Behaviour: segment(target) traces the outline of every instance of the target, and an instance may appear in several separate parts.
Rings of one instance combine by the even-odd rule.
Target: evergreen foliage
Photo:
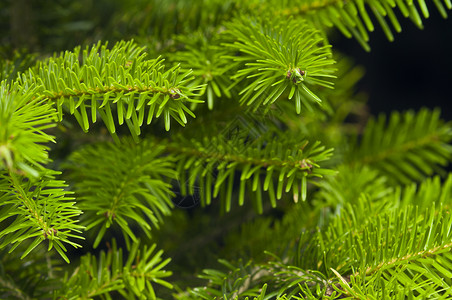
[[[428,299],[452,299],[452,175],[447,172],[452,156],[452,124],[441,119],[440,109],[398,112],[366,119],[363,97],[355,90],[363,72],[328,42],[332,26],[348,37],[354,37],[363,50],[368,50],[369,33],[377,27],[384,31],[389,40],[395,39],[388,23],[400,33],[399,18],[410,18],[420,29],[433,8],[445,19],[452,6],[450,0],[419,1],[403,0],[319,0],[275,1],[271,0],[135,1],[115,0],[96,3],[115,13],[74,24],[71,15],[89,8],[70,3],[71,14],[62,9],[37,21],[36,38],[22,49],[13,43],[0,48],[0,299]],[[64,23],[64,15],[70,20],[59,29],[64,33],[79,29],[86,34],[75,49],[70,36],[51,43],[47,37],[59,26],[48,27],[49,18]],[[0,4],[1,16],[8,15],[16,25],[18,8],[7,2]],[[50,11],[49,3],[36,0],[36,12]],[[61,0],[55,7],[63,8],[69,1]],[[357,116],[358,122],[348,121],[349,116]],[[94,30],[102,20],[104,28]]]

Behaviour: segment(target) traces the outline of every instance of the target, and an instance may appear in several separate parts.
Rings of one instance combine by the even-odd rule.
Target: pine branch
[[[124,140],[121,144],[101,143],[86,146],[72,154],[66,166],[71,171],[70,178],[74,184],[79,206],[84,212],[81,223],[85,225],[87,230],[97,229],[94,247],[98,246],[108,228],[115,224],[119,225],[124,235],[136,241],[136,236],[132,229],[135,224],[148,236],[150,235],[151,225],[158,228],[158,223],[162,221],[164,215],[170,215],[172,204],[170,199],[172,195],[168,179],[175,177],[174,168],[172,160],[161,156],[163,151],[163,147],[144,141],[140,145],[128,140]]]

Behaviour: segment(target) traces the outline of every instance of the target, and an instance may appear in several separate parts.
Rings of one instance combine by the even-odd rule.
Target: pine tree
[[[63,0],[51,3],[35,0],[33,9],[22,7],[23,12],[40,14],[44,17],[25,24],[30,31],[19,36],[20,6],[32,5],[23,1],[0,4],[0,10],[11,15],[14,38],[1,50],[0,72],[0,299],[452,299],[452,175],[446,172],[452,157],[452,125],[442,120],[439,109],[399,112],[367,118],[363,109],[366,99],[355,89],[363,71],[328,42],[333,31],[356,40],[356,46],[369,51],[370,32],[381,28],[390,41],[402,29],[398,19],[409,18],[420,28],[433,9],[445,18],[452,5],[451,0],[299,0],[121,1],[78,2]],[[73,19],[77,11],[87,13],[87,21],[79,23]],[[90,5],[105,7],[104,14],[96,16]],[[75,31],[84,33],[73,49]],[[28,48],[18,49],[17,41],[26,40]],[[51,26],[53,20],[61,25],[64,19],[68,26]],[[57,7],[56,14],[45,14]]]

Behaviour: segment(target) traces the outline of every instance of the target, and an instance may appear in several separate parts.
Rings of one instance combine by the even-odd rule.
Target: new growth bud
[[[300,82],[304,81],[305,77],[307,72],[304,70],[299,69],[301,68],[294,68],[289,70],[288,70],[286,74],[286,78],[292,80],[293,83],[296,84],[300,83]]]

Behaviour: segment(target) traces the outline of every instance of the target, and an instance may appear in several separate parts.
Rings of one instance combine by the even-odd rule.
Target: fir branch
[[[189,291],[196,299],[217,299],[232,299],[253,297],[254,299],[266,291],[266,285],[263,287],[256,284],[256,278],[266,277],[270,275],[265,272],[262,272],[250,262],[244,263],[239,261],[236,266],[225,260],[218,260],[222,265],[226,267],[226,272],[210,269],[205,269],[199,277],[209,281],[209,288],[195,288]]]
[[[0,299],[44,299],[51,298],[54,288],[61,286],[61,282],[54,274],[63,267],[62,262],[58,257],[51,256],[52,252],[47,252],[47,247],[41,245],[36,248],[28,255],[22,259],[20,258],[22,254],[29,246],[22,242],[13,252],[8,253],[12,247],[10,244],[0,251]]]
[[[396,182],[407,184],[413,181],[419,181],[448,165],[452,157],[452,147],[449,143],[452,139],[452,132],[451,125],[441,120],[439,110],[430,111],[426,109],[422,109],[416,114],[411,111],[401,114],[395,112],[391,114],[388,123],[385,116],[381,115],[377,120],[371,119],[365,129],[360,142],[355,144],[346,156],[347,163],[353,166],[368,165],[376,169]]]
[[[378,299],[403,295],[409,292],[414,297],[424,297],[447,298],[450,287],[451,239],[451,230],[452,218],[447,209],[452,191],[452,174],[442,185],[438,177],[425,182],[413,192],[412,187],[406,187],[403,192],[396,191],[374,202],[362,197],[358,203],[344,207],[324,228],[315,232],[306,230],[297,238],[296,221],[288,217],[294,212],[287,213],[284,218],[288,218],[287,226],[265,226],[261,229],[255,228],[255,235],[259,235],[259,230],[263,230],[266,235],[274,236],[275,242],[287,245],[298,238],[298,251],[284,251],[284,258],[274,256],[247,269],[265,272],[266,276],[256,277],[248,284],[249,273],[243,273],[239,276],[215,270],[209,270],[204,277],[210,280],[207,289],[197,288],[193,293],[218,293],[222,282],[234,282],[236,290],[244,290],[267,283],[267,293],[276,299],[284,296],[290,299],[335,299],[348,296],[360,298]],[[431,204],[433,198],[440,202],[437,206]],[[231,285],[227,285],[222,291],[230,291]],[[283,238],[284,229],[288,234]],[[252,232],[247,238],[253,239]]]
[[[162,153],[164,147],[155,145],[145,141],[138,144],[125,139],[121,144],[101,143],[86,146],[72,154],[66,166],[72,172],[69,176],[74,185],[80,208],[85,212],[81,222],[86,225],[88,230],[97,228],[94,247],[98,246],[108,228],[114,224],[119,225],[124,235],[136,242],[137,239],[132,229],[134,224],[138,225],[146,235],[150,235],[151,225],[158,228],[158,223],[162,221],[163,215],[169,215],[172,204],[170,199],[172,195],[168,179],[175,177],[172,160],[164,157],[159,157]]]
[[[414,294],[423,297],[437,297],[451,289],[452,285],[449,268],[452,257],[450,253],[452,246],[450,228],[452,221],[449,213],[443,210],[437,211],[433,209],[423,214],[414,208],[409,207],[399,212],[384,215],[381,219],[370,221],[361,235],[347,238],[346,246],[335,254],[344,257],[339,252],[348,252],[350,262],[359,261],[355,266],[351,277],[357,280],[346,284],[340,283],[348,294],[363,295],[372,294],[379,297],[396,295],[399,288],[404,287]],[[341,263],[341,268],[348,264]]]
[[[239,69],[236,75],[232,76],[236,83],[246,80],[247,84],[240,93],[242,96],[240,102],[249,105],[254,105],[254,110],[261,105],[271,104],[281,97],[286,97],[285,91],[289,91],[288,100],[294,97],[297,114],[301,112],[302,105],[312,112],[321,101],[310,89],[309,85],[318,85],[329,88],[333,86],[329,79],[336,77],[332,74],[335,70],[332,66],[334,62],[331,58],[330,46],[326,44],[323,38],[311,27],[301,20],[276,18],[270,19],[256,19],[246,16],[227,24],[228,32],[234,39],[232,43],[226,45],[233,51],[240,51],[240,55],[227,57],[238,63]]]
[[[35,98],[34,96],[37,90],[36,86],[30,86],[27,92],[22,92],[17,84],[11,86],[4,81],[0,85],[0,171],[4,170],[21,175],[27,175],[36,178],[40,175],[39,172],[43,170],[42,164],[49,163],[48,152],[48,147],[43,144],[50,142],[55,142],[54,137],[46,133],[45,130],[55,126],[55,111],[50,104],[41,98]]]
[[[388,201],[394,204],[396,208],[399,207],[404,207],[411,205],[418,207],[419,211],[425,211],[432,208],[433,204],[438,210],[440,206],[445,210],[452,208],[452,174],[449,174],[446,179],[439,176],[435,176],[424,181],[420,184],[413,184],[396,189],[394,193],[390,195]]]
[[[184,71],[191,69],[195,78],[191,84],[194,86],[204,86],[200,92],[200,96],[206,99],[208,109],[212,110],[214,106],[214,102],[224,98],[231,98],[232,96],[229,89],[232,84],[230,77],[230,69],[234,68],[234,64],[230,64],[229,60],[222,58],[229,53],[221,44],[221,40],[216,35],[210,39],[200,32],[196,32],[189,35],[178,36],[176,41],[184,46],[183,50],[170,53],[170,59],[176,62],[180,62]],[[193,109],[196,107],[197,103],[193,103],[191,107]]]
[[[382,176],[377,170],[374,170],[366,166],[354,168],[346,165],[337,166],[338,175],[328,177],[318,183],[320,188],[315,197],[327,206],[332,207],[338,212],[342,209],[343,205],[350,204],[355,204],[359,201],[362,194],[366,194],[371,199],[375,202],[390,194],[393,190],[386,177]]]
[[[55,248],[58,253],[69,263],[67,256],[65,255],[66,249],[63,242],[71,245],[76,248],[81,246],[76,243],[69,240],[69,238],[76,238],[83,239],[79,234],[84,227],[76,224],[77,220],[72,219],[82,213],[78,208],[74,206],[74,202],[68,202],[74,198],[67,197],[68,192],[63,189],[66,185],[61,181],[55,180],[54,176],[60,173],[49,170],[38,182],[34,182],[21,178],[14,174],[4,175],[0,176],[0,198],[1,202],[0,218],[0,222],[10,221],[0,233],[1,240],[0,249],[10,244],[14,246],[9,250],[12,251],[24,241],[33,238],[34,240],[24,252],[22,258],[26,256],[36,247],[42,242],[47,240],[49,244],[48,250]]]
[[[422,18],[429,19],[430,13],[426,1],[422,0],[418,1],[418,6],[414,1],[372,0],[355,0],[351,1],[335,0],[307,0],[289,1],[286,0],[282,1],[268,1],[265,10],[272,6],[279,7],[279,13],[284,16],[299,16],[309,20],[318,27],[323,29],[334,26],[343,34],[349,38],[354,37],[367,51],[371,50],[368,44],[369,38],[369,32],[375,31],[375,26],[370,16],[369,9],[390,41],[395,40],[389,24],[391,24],[396,32],[400,33],[402,29],[395,11],[396,7],[405,18],[410,18],[416,26],[422,29],[423,25]],[[440,14],[443,18],[447,18],[448,14],[447,10],[452,10],[452,2],[449,0],[435,0],[433,3]]]
[[[125,121],[135,139],[141,133],[140,129],[146,116],[146,123],[150,124],[153,118],[164,117],[166,130],[170,129],[171,117],[183,126],[187,123],[186,113],[194,118],[193,113],[185,106],[184,102],[200,102],[194,98],[199,87],[195,86],[187,87],[191,71],[181,74],[178,65],[165,71],[161,58],[146,60],[143,48],[139,48],[132,42],[118,42],[111,50],[104,44],[99,43],[81,53],[79,47],[72,52],[67,51],[62,55],[51,58],[47,61],[39,64],[21,76],[18,84],[26,89],[29,85],[37,85],[36,93],[56,105],[59,121],[63,119],[63,107],[76,117],[82,129],[88,131],[90,122],[89,115],[92,123],[96,122],[99,113],[110,133],[115,136],[116,129],[112,109],[114,103],[117,111],[117,124],[122,125]]]
[[[322,232],[318,232],[317,237],[308,243],[313,246],[307,246],[311,251],[309,257],[303,257],[300,266],[312,268],[311,255],[317,256],[317,270],[325,270],[325,274],[329,274],[339,278],[340,291],[349,295],[372,295],[378,299],[384,296],[396,296],[401,286],[418,296],[427,297],[440,297],[443,290],[449,290],[452,282],[440,278],[448,278],[451,243],[452,239],[450,229],[452,219],[448,211],[452,180],[450,176],[442,186],[438,178],[429,180],[416,189],[407,186],[403,192],[397,191],[376,203],[365,201],[359,205],[345,207]],[[438,204],[432,206],[432,198]],[[346,284],[342,281],[347,274]],[[330,274],[329,268],[335,271]]]
[[[138,37],[142,43],[150,43],[150,47],[154,47],[161,51],[162,45],[168,44],[172,45],[172,38],[176,35],[188,35],[196,31],[202,31],[206,33],[217,30],[221,26],[224,21],[229,20],[232,16],[236,14],[240,7],[246,8],[249,3],[235,0],[201,0],[197,1],[173,0],[152,0],[150,1],[138,1],[132,5],[127,5],[117,14],[111,20],[110,26],[120,31],[117,36],[135,36],[139,33]]]
[[[318,142],[311,144],[306,141],[290,140],[283,141],[275,132],[270,132],[254,141],[240,136],[233,137],[226,139],[222,136],[206,137],[202,140],[187,140],[180,135],[175,137],[165,148],[175,156],[179,183],[182,195],[194,194],[194,184],[198,183],[202,192],[201,199],[201,205],[209,205],[212,198],[220,197],[223,203],[221,208],[228,212],[231,208],[235,179],[240,176],[238,199],[240,207],[244,203],[246,191],[255,197],[253,202],[256,206],[258,212],[262,213],[262,191],[267,191],[272,207],[276,207],[276,200],[281,198],[284,192],[293,192],[293,199],[296,203],[300,197],[304,201],[307,196],[307,182],[313,178],[334,173],[330,170],[321,167],[320,163],[330,158],[333,149],[327,149]],[[240,175],[235,173],[240,171]]]
[[[145,246],[139,250],[139,242],[134,242],[124,263],[122,249],[117,247],[114,239],[113,244],[107,253],[102,250],[98,259],[90,254],[83,256],[80,264],[70,276],[69,278],[65,278],[63,287],[57,293],[59,299],[91,299],[94,297],[104,297],[111,300],[110,292],[118,298],[118,293],[125,299],[142,299],[144,296],[147,299],[158,299],[155,292],[153,283],[172,289],[172,285],[163,279],[171,275],[171,272],[162,269],[170,262],[170,259],[162,259],[163,250],[153,253],[156,248],[155,244],[150,247]]]

